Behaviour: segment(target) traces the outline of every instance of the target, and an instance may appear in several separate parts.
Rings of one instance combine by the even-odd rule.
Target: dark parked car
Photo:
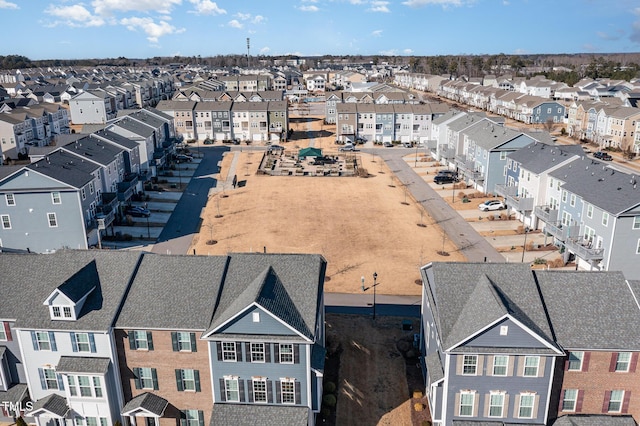
[[[609,154],[605,152],[601,151],[598,151],[593,153],[593,156],[604,161],[612,161],[612,156]]]
[[[211,139],[205,139],[203,143],[205,145],[215,144],[213,143],[215,142]]]
[[[453,183],[458,181],[458,179],[457,175],[454,171],[446,170],[442,170],[438,172],[438,173],[434,178],[434,183],[439,184]]]
[[[193,159],[193,157],[189,155],[181,154],[179,154],[175,157],[177,162],[191,162]]]
[[[143,207],[139,206],[130,206],[126,208],[125,209],[124,213],[131,216],[136,217],[149,217],[151,213],[149,210]]]

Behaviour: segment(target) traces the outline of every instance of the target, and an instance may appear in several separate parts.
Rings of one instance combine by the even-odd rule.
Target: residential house
[[[352,103],[342,103],[336,105],[337,120],[336,123],[336,139],[343,141],[354,141],[356,135],[357,125],[357,105]],[[392,117],[390,117],[388,121],[392,122]],[[388,133],[391,134],[392,130],[391,128]]]
[[[23,416],[28,408],[29,396],[22,355],[16,335],[15,322],[17,318],[16,313],[0,308],[0,402],[0,422],[13,423],[17,417]]]
[[[485,424],[548,424],[550,399],[556,363],[564,354],[553,340],[553,335],[529,265],[520,264],[454,263],[433,262],[421,268],[423,285],[420,340],[421,360],[432,421],[436,425],[474,424],[479,421]]]
[[[289,121],[288,116],[288,106],[286,101],[280,100],[282,101],[272,101],[268,102],[268,115],[267,120],[269,128],[268,132],[269,132],[268,138],[272,141],[283,141],[288,139],[289,126],[288,125]]]
[[[72,124],[103,124],[116,117],[117,111],[115,98],[105,91],[101,90],[88,90],[77,94],[70,99],[69,104],[71,119]]]
[[[188,139],[197,139],[198,137],[196,127],[194,127],[194,109],[197,102],[191,101],[160,101],[156,108],[160,111],[169,116],[173,117],[176,137],[182,137]]]
[[[637,364],[640,351],[640,311],[637,302],[639,288],[630,284],[620,272],[593,273],[569,271],[550,271],[535,271],[536,279],[551,323],[556,341],[567,354],[556,364],[554,386],[550,403],[550,417],[578,414],[603,414],[615,417],[603,418],[598,424],[609,425],[619,415],[632,414],[636,421],[640,421],[640,384]]]
[[[120,408],[123,404],[113,330],[113,323],[141,254],[132,252],[104,251],[65,251],[45,256],[4,254],[0,257],[3,273],[3,296],[0,300],[0,317],[14,319],[14,337],[19,343],[27,383],[32,404],[25,410],[28,417],[33,417],[38,426],[73,424],[91,426],[97,425],[111,426],[120,420]]]

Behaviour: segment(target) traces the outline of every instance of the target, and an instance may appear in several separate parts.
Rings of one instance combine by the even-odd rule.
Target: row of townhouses
[[[555,146],[546,132],[525,133],[508,128],[478,113],[468,113],[452,110],[433,120],[432,137],[428,148],[433,157],[451,170],[455,170],[463,181],[483,192],[503,196],[507,206],[530,229],[542,229],[552,242],[562,249],[565,262],[574,261],[580,269],[622,271],[629,279],[640,279],[636,265],[640,258],[640,192],[635,175],[615,170],[600,162],[587,157],[580,146]]]
[[[288,139],[289,127],[288,105],[280,91],[279,96],[280,100],[264,100],[273,98],[264,94],[233,96],[228,93],[216,92],[224,96],[214,100],[206,100],[196,101],[181,97],[177,100],[161,101],[156,108],[169,116],[175,121],[175,130],[177,134],[188,140],[211,140],[222,141],[236,139],[242,141],[279,141]],[[201,92],[198,96],[205,96]]]
[[[144,182],[157,175],[158,168],[166,164],[175,150],[173,120],[164,113],[149,107],[132,113],[109,125],[104,129],[87,135],[75,134],[70,142],[48,147],[30,149],[31,164],[0,167],[0,246],[40,253],[50,252],[63,248],[85,249],[100,244],[100,233],[109,229],[116,219],[123,217],[123,208],[134,195],[142,191]]]
[[[1,254],[0,262],[3,273],[3,296],[0,300],[0,412],[0,421],[12,421],[19,415],[40,426],[184,425],[201,426],[212,424],[259,424],[264,419],[276,419],[286,425],[313,425],[320,410],[325,353],[323,282],[327,262],[319,255],[289,254],[232,254],[225,256],[168,256],[137,252],[68,250],[48,255],[22,254]]]
[[[627,281],[621,272],[590,272],[532,270],[525,264],[434,263],[421,267],[423,284],[421,338],[421,359],[430,411],[435,425],[636,425],[640,415],[639,374],[637,364],[640,351],[640,281]]]

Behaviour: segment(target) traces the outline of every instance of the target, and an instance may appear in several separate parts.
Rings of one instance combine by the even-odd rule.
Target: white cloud
[[[380,1],[376,0],[370,2],[370,7],[368,10],[372,12],[375,12],[390,13],[390,11],[388,7],[387,7],[389,3],[388,1]]]
[[[243,24],[238,21],[239,20],[234,19],[230,21],[229,20],[228,25],[233,28],[241,29],[243,28]]]
[[[371,32],[371,36],[376,37],[380,37],[382,34],[383,30],[375,30]]]
[[[9,2],[5,0],[0,0],[0,9],[19,9],[18,5],[14,3]]]
[[[396,49],[393,49],[389,50],[383,50],[379,52],[380,55],[387,56],[397,56],[397,51]]]
[[[299,7],[299,10],[305,12],[318,12],[319,10],[319,8],[317,6],[313,5],[304,5]]]
[[[633,43],[640,44],[640,7],[634,9],[632,13],[638,18],[637,20],[633,22],[632,27],[631,33],[629,38]]]
[[[451,6],[461,6],[466,3],[473,3],[473,0],[407,0],[401,3],[404,5],[411,7],[420,7],[430,5],[440,5],[444,7]]]
[[[407,48],[408,49],[404,49],[403,52],[404,55],[412,55],[414,53],[413,49]]]
[[[177,28],[163,20],[158,23],[154,22],[152,18],[146,17],[143,18],[135,17],[125,18],[120,20],[120,23],[132,31],[136,31],[140,29],[147,34],[147,39],[153,43],[158,43],[159,38],[167,35],[183,33],[186,29],[182,28]]]
[[[151,11],[163,14],[169,14],[174,6],[181,5],[182,0],[93,0],[91,4],[94,8],[97,15],[111,15],[117,11],[133,11],[144,12]]]
[[[209,0],[189,0],[195,7],[195,11],[190,11],[190,13],[195,13],[203,15],[218,15],[227,14],[226,10],[219,7],[216,2],[213,2]]]
[[[259,50],[259,52],[260,54],[265,55],[269,53],[271,49],[268,47],[264,47]]]
[[[67,6],[61,6],[57,7],[50,5],[44,12],[59,19],[58,20],[50,24],[50,26],[65,25],[72,27],[95,27],[104,25],[105,21],[101,17],[93,15],[83,6],[80,3],[75,5]]]
[[[264,16],[260,15],[253,16],[253,15],[245,13],[238,13],[234,16],[242,21],[247,21],[253,24],[259,24],[265,21],[266,19]]]

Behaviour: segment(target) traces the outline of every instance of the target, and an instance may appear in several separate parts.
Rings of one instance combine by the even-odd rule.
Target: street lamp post
[[[150,239],[150,229],[149,220],[149,216],[146,217],[147,227],[148,235],[148,239]]]
[[[525,227],[524,232],[525,236],[524,238],[524,242],[522,256],[521,263],[525,263],[524,262],[525,253],[526,249],[527,235],[529,231],[529,227]]]
[[[363,275],[361,278],[361,286],[363,293],[365,290],[365,278]]]
[[[373,318],[374,322],[376,318],[376,288],[377,284],[376,282],[377,278],[377,274],[375,271],[373,274],[373,281],[374,279],[373,288]]]

